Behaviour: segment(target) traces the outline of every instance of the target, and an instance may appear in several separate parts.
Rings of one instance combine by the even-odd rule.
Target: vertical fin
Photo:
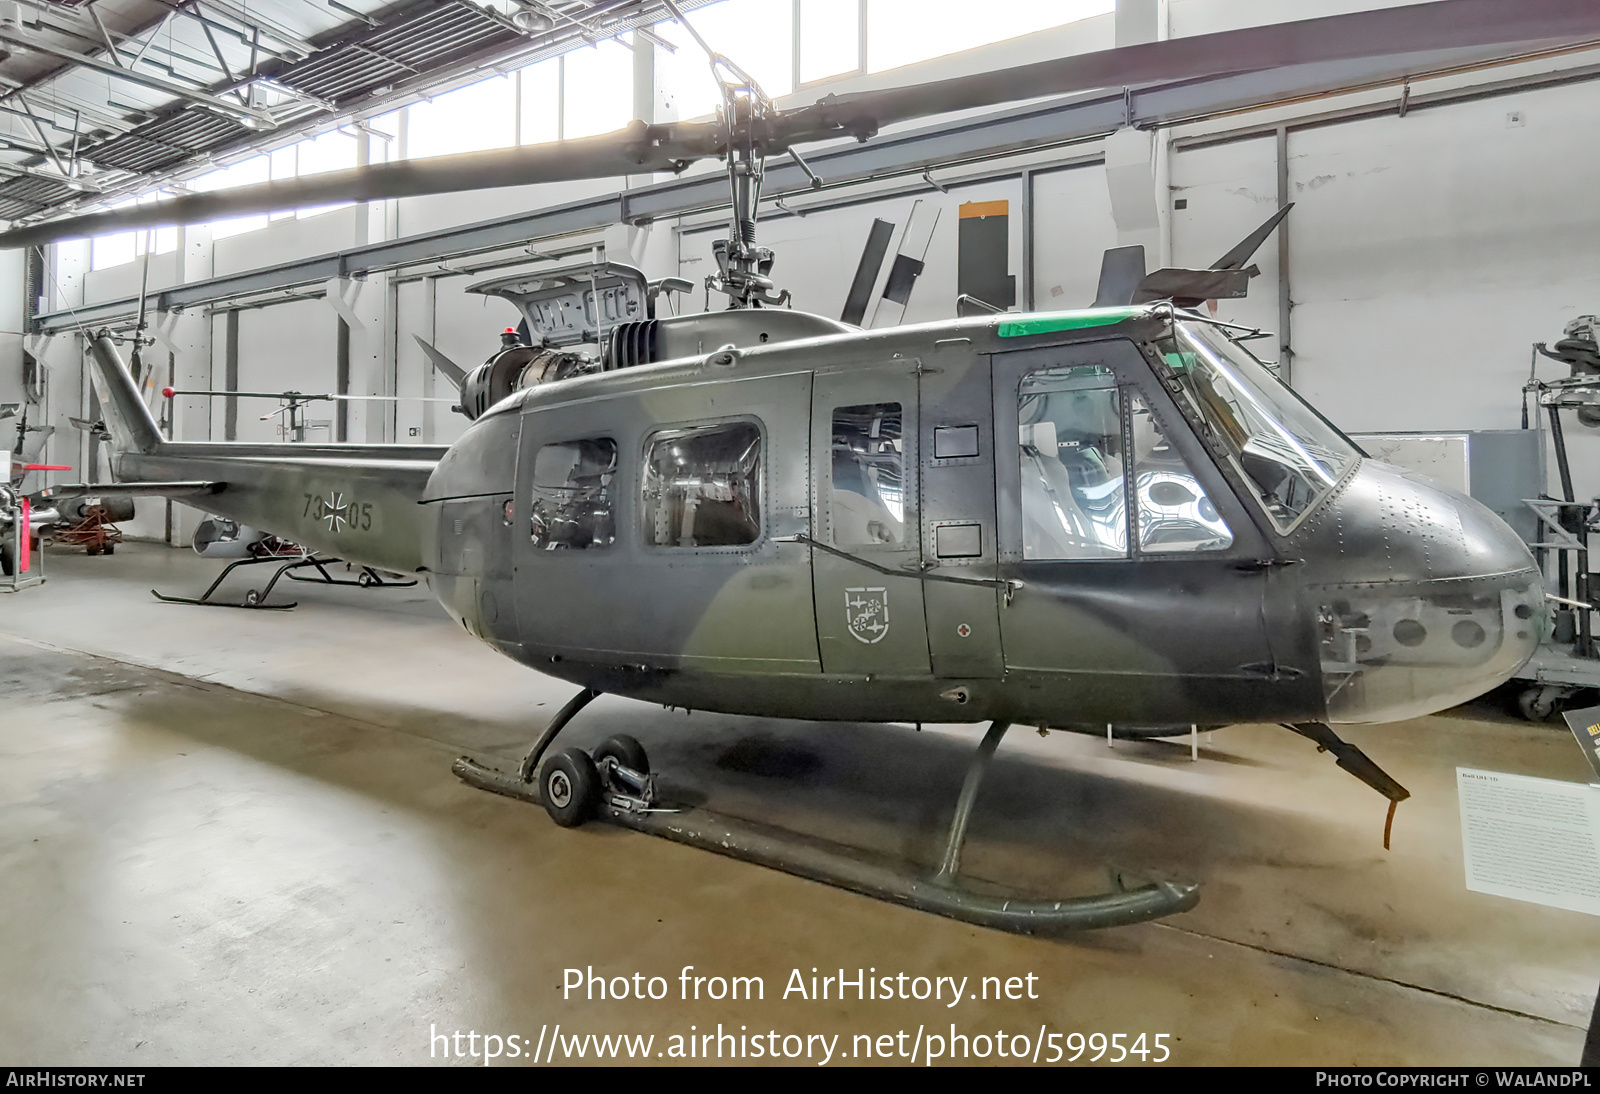
[[[1103,254],[1102,266],[1093,307],[1114,307],[1132,304],[1138,287],[1146,272],[1144,248],[1142,244],[1108,249]]]
[[[107,419],[106,425],[112,437],[115,450],[119,452],[135,451],[147,454],[156,453],[164,445],[158,425],[140,395],[137,386],[110,337],[102,332],[90,343],[90,353],[94,366],[95,387]]]

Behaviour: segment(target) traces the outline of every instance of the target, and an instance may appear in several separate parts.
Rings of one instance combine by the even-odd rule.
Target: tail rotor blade
[[[413,335],[414,339],[437,371],[447,379],[459,393],[466,381],[466,372],[441,351],[418,335]]]

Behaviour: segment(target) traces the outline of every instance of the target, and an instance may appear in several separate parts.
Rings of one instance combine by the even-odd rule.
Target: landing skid
[[[939,869],[933,874],[913,873],[903,864],[852,848],[701,809],[665,807],[654,800],[654,777],[616,762],[616,743],[632,738],[614,738],[596,751],[595,819],[948,918],[1019,934],[1044,934],[1133,924],[1192,909],[1199,901],[1195,886],[1162,881],[1130,889],[1119,887],[1113,892],[1052,901],[976,891],[958,882],[960,857],[973,807],[990,759],[1010,723],[994,722],[987,731],[968,768]],[[566,771],[575,771],[573,782],[582,785],[587,758],[575,748],[554,756],[536,783],[532,775],[558,731],[597,694],[585,690],[560,711],[514,773],[502,772],[463,757],[456,760],[452,771],[469,785],[546,807],[561,824],[570,824],[545,802],[540,783],[550,783],[557,796],[571,797],[572,783],[563,783]],[[560,765],[552,780],[550,765]]]
[[[326,565],[336,564],[341,560],[333,559],[312,559],[320,577],[303,577],[295,573],[289,573],[290,580],[334,585],[357,586],[363,588],[405,588],[417,586],[418,581],[414,579],[401,581],[386,579],[371,567],[361,566],[355,579],[345,579],[333,577],[325,570]]]
[[[338,579],[328,572],[327,566],[337,564],[340,560],[307,555],[289,557],[269,556],[238,559],[228,565],[199,598],[166,595],[152,589],[152,594],[162,601],[194,605],[263,610],[291,610],[299,603],[267,604],[266,599],[281,578],[287,575],[291,580],[333,585],[358,586],[364,588],[412,587],[417,581],[391,581],[385,579],[370,567],[363,566],[355,579]],[[211,600],[212,595],[239,566],[278,564],[278,568],[263,588],[247,590],[241,602]],[[312,567],[321,576],[303,577],[292,571]]]

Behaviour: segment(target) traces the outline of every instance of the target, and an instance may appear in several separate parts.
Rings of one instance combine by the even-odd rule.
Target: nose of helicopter
[[[1348,723],[1390,722],[1432,713],[1477,696],[1504,682],[1531,656],[1547,623],[1542,577],[1530,552],[1517,534],[1489,509],[1470,498],[1395,467],[1367,459],[1341,494],[1312,521],[1306,541],[1309,608],[1316,622],[1328,721]]]

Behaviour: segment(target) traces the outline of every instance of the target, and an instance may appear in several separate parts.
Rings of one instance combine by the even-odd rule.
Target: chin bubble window
[[[613,485],[617,469],[617,445],[609,438],[597,438],[545,445],[535,455],[532,505],[530,510],[531,536],[535,548],[543,550],[601,548],[615,541]]]
[[[730,547],[752,544],[760,535],[761,433],[753,422],[736,422],[665,431],[652,435],[647,443],[642,488],[644,538],[649,546],[676,548]]]
[[[1232,545],[1233,534],[1180,453],[1173,448],[1141,396],[1134,392],[1129,398],[1138,547],[1141,554],[1150,554],[1222,550]]]

